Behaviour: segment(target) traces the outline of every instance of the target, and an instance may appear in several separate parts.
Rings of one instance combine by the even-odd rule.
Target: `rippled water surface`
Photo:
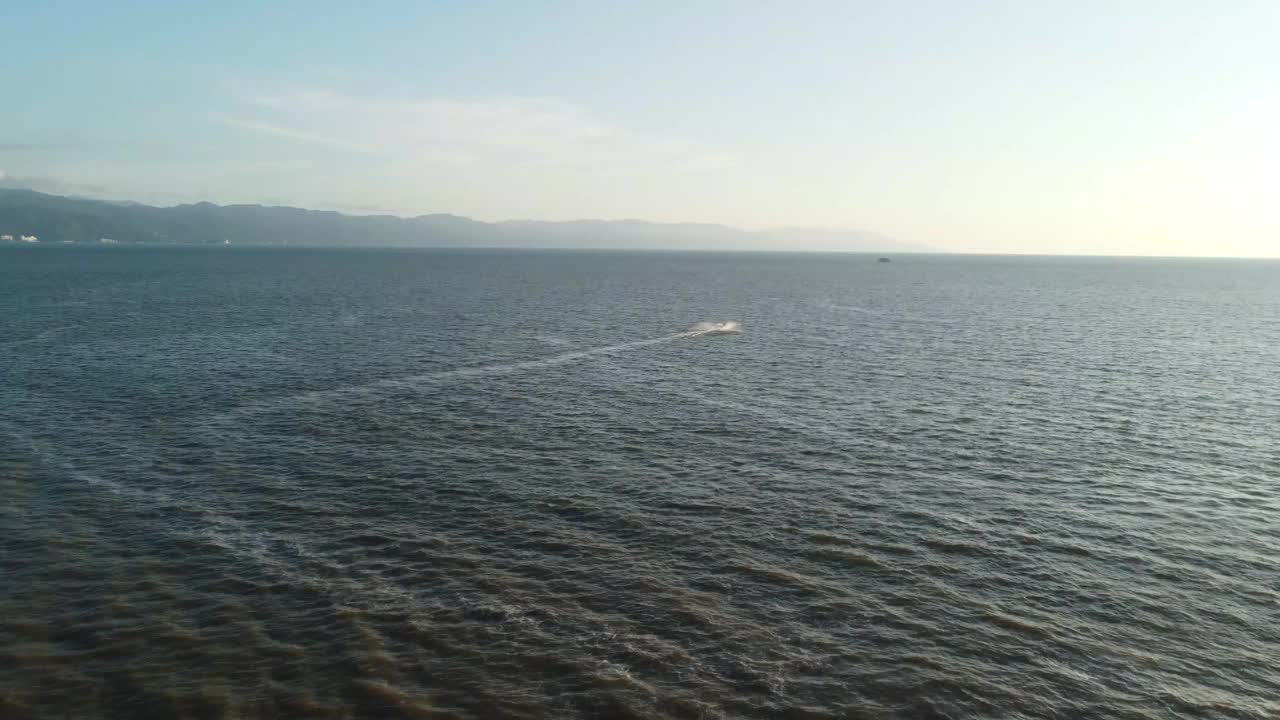
[[[1280,262],[900,256],[888,265],[860,256],[159,249],[0,248],[0,717],[7,718],[612,718],[1277,718],[1280,704]],[[686,333],[699,322],[740,321],[741,334]]]

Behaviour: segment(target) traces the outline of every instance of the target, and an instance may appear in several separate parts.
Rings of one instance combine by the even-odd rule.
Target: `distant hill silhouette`
[[[0,234],[36,235],[43,241],[98,242],[102,237],[129,243],[275,245],[443,247],[470,247],[737,250],[815,250],[885,252],[928,251],[875,233],[793,229],[750,231],[712,224],[587,220],[564,222],[518,221],[487,223],[453,215],[437,214],[406,218],[387,215],[348,215],[336,212],[255,205],[220,206],[206,202],[164,207],[47,194],[23,189],[0,189]]]

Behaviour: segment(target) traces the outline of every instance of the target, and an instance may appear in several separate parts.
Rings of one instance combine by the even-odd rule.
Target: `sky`
[[[607,218],[722,223],[747,228],[807,227],[873,231],[947,251],[1010,253],[1280,256],[1280,5],[1272,0],[1079,2],[884,1],[421,2],[48,2],[4,2],[0,17],[6,40],[0,65],[0,181],[49,191],[166,204],[196,201],[284,204],[361,213],[453,213],[483,220]]]

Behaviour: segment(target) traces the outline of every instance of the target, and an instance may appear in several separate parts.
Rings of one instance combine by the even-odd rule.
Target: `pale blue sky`
[[[874,230],[947,250],[1280,256],[1280,2],[1124,2],[908,2],[392,3],[6,3],[0,17],[6,39],[0,85],[0,173],[44,187],[154,202],[260,202],[406,214],[452,212],[482,219],[606,217],[719,222],[747,227],[804,226]]]

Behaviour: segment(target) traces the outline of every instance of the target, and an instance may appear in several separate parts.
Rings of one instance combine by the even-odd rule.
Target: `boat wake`
[[[270,399],[244,405],[207,419],[223,420],[342,399],[359,395],[365,395],[380,389],[391,390],[419,389],[433,385],[528,372],[576,362],[595,357],[611,355],[630,350],[666,343],[685,338],[738,334],[742,331],[737,321],[720,322],[700,322],[686,331],[652,338],[585,349],[519,362],[453,369],[397,378],[390,378],[367,383],[326,390],[313,391],[287,397]]]

